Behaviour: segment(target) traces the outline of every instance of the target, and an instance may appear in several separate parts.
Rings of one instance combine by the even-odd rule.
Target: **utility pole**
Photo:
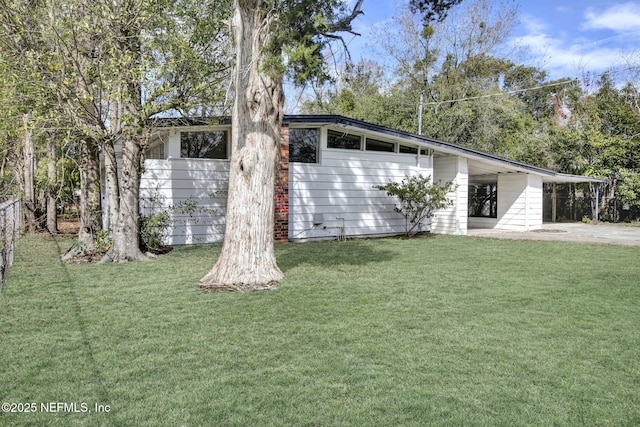
[[[418,114],[418,135],[422,135],[422,117],[423,113],[424,97],[424,91],[422,91],[420,95],[419,107]]]

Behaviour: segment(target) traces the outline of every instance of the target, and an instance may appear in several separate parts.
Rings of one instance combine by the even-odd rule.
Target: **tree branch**
[[[364,13],[361,8],[362,4],[364,0],[358,0],[356,4],[353,9],[352,13],[348,16],[334,23],[329,24],[327,32],[324,33],[325,36],[330,36],[329,33],[344,32],[348,32],[355,35],[361,35],[353,31],[352,26],[352,21],[359,15]]]

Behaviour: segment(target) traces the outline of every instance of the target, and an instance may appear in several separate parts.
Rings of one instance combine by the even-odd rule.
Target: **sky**
[[[515,45],[528,47],[529,55],[528,64],[547,70],[550,80],[564,77],[581,78],[587,72],[591,75],[598,75],[613,68],[628,68],[630,58],[635,57],[635,64],[640,64],[640,0],[513,0],[519,6],[518,23],[508,43]],[[363,7],[365,14],[354,21],[354,30],[362,34],[360,38],[349,39],[349,48],[354,62],[367,57],[368,52],[367,41],[375,30],[384,25],[385,21],[391,19],[397,10],[396,6],[401,0],[364,0]]]

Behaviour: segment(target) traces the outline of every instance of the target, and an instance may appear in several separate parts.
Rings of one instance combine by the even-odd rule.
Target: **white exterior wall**
[[[372,186],[385,184],[391,180],[398,181],[407,175],[419,172],[429,176],[433,173],[431,156],[382,152],[330,149],[326,149],[326,131],[322,130],[320,164],[289,163],[289,239],[294,240],[319,239],[335,239],[340,232],[339,227],[343,227],[345,237],[394,235],[405,233],[405,219],[394,211],[395,200]],[[141,182],[141,210],[143,214],[165,210],[170,214],[172,225],[168,230],[166,244],[173,245],[222,242],[224,236],[229,167],[229,160],[179,159],[179,132],[172,132],[165,147],[165,153],[170,157],[166,160],[146,160]],[[184,206],[195,205],[195,212],[185,212]],[[313,224],[321,217],[322,224]]]
[[[173,245],[222,242],[224,234],[229,170],[229,160],[191,159],[168,159],[166,160],[146,160],[140,186],[141,214],[165,211],[169,212],[172,224],[167,231],[166,244]]]
[[[455,202],[452,207],[436,213],[432,224],[427,224],[423,229],[442,234],[465,235],[468,226],[498,228],[525,231],[542,227],[542,212],[543,188],[541,176],[522,173],[498,174],[498,218],[468,218],[469,159],[454,155],[433,156],[357,150],[331,149],[326,148],[327,127],[320,127],[321,142],[319,164],[289,163],[289,239],[295,240],[336,238],[343,230],[345,237],[394,235],[405,233],[405,219],[394,211],[396,201],[372,186],[400,180],[408,174],[420,173],[433,176],[434,181],[453,181],[458,187],[447,196]],[[166,211],[170,214],[172,223],[165,243],[172,245],[221,242],[224,236],[229,167],[229,160],[191,159],[180,159],[180,131],[179,127],[166,133],[164,147],[165,160],[146,160],[141,182],[141,214]],[[229,129],[215,125],[215,129]],[[403,143],[400,139],[394,138],[396,143]]]
[[[458,186],[454,191],[448,193],[446,196],[454,202],[453,206],[436,213],[433,219],[432,232],[439,234],[467,235],[468,207],[468,163],[466,158],[456,156],[434,157],[434,181],[453,182]]]
[[[165,143],[164,152],[168,158],[164,160],[146,159],[140,185],[140,203],[142,215],[167,211],[170,216],[170,225],[166,231],[165,244],[174,245],[222,242],[224,236],[229,172],[229,160],[199,159],[180,158],[180,130],[172,130]]]
[[[542,177],[528,174],[499,174],[497,190],[498,194],[497,221],[495,228],[508,230],[521,231],[527,231],[541,228],[543,212],[542,204],[543,200],[543,192]]]
[[[476,228],[492,228],[519,231],[525,231],[538,229],[542,227],[543,219],[543,185],[541,176],[526,174],[499,174],[497,182],[497,218],[483,218],[477,217],[469,218],[469,226]]]
[[[409,154],[371,152],[324,148],[321,152],[321,164],[289,163],[289,239],[294,240],[317,239],[333,239],[337,237],[343,225],[345,237],[362,236],[378,236],[405,233],[405,218],[394,211],[395,199],[391,198],[383,191],[373,188],[374,185],[383,185],[392,180],[397,182],[407,175],[419,172],[425,175],[432,175],[431,156],[422,156],[418,165],[417,156]]]

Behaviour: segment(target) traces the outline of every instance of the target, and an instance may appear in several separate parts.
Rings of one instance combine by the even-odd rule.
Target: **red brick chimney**
[[[275,212],[274,235],[275,242],[288,242],[289,216],[289,195],[288,191],[289,175],[289,129],[288,124],[283,124],[281,129],[280,146],[280,154],[279,167],[276,178],[275,189]]]

